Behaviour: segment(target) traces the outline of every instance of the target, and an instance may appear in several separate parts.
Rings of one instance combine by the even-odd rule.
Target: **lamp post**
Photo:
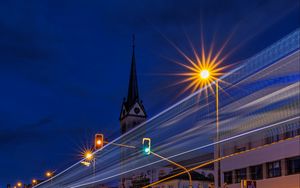
[[[37,180],[36,179],[32,179],[32,181],[31,181],[33,186],[37,184]]]
[[[200,80],[207,84],[212,84],[210,83],[215,82],[215,98],[216,122],[216,138],[217,142],[219,141],[219,103],[219,82],[217,78],[211,75],[210,71],[207,69],[202,69],[199,74]],[[217,172],[218,176],[217,183],[218,185],[216,186],[220,187],[220,179],[221,181],[220,175],[221,177],[220,168],[220,161],[217,161]],[[220,156],[220,147],[219,142],[216,146],[217,154],[216,158],[219,158]]]
[[[50,182],[52,185],[52,178],[54,174],[54,172],[50,171],[46,171],[45,175],[49,180],[50,178]]]
[[[93,163],[93,176],[95,176],[95,168],[96,158],[95,158],[93,153],[92,152],[92,151],[87,150],[86,152],[85,150],[84,157],[85,161],[81,162],[82,164],[86,166],[90,166],[91,162]]]

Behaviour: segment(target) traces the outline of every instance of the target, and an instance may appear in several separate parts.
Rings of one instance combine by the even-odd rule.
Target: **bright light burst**
[[[49,171],[48,170],[45,174],[46,178],[47,176],[48,178],[53,176],[53,172]]]
[[[83,156],[81,157],[89,161],[93,159],[94,157],[92,150],[86,149],[87,150],[83,151],[81,155]]]
[[[177,50],[185,59],[188,63],[183,63],[176,61],[171,61],[185,68],[187,70],[184,72],[175,74],[175,75],[185,77],[174,85],[183,84],[188,84],[179,94],[180,95],[189,90],[193,93],[199,89],[203,89],[207,98],[208,94],[208,89],[213,94],[215,94],[213,86],[216,81],[224,83],[227,83],[220,79],[220,77],[225,74],[226,69],[230,66],[226,65],[222,65],[224,61],[228,56],[230,54],[227,54],[221,57],[221,55],[225,47],[228,42],[228,40],[224,43],[220,49],[214,55],[213,50],[214,43],[211,45],[208,53],[206,53],[203,40],[202,39],[201,46],[201,53],[199,54],[191,42],[190,43],[191,47],[193,51],[194,57],[189,57],[185,53],[172,43]]]
[[[206,70],[202,70],[200,73],[200,77],[203,79],[208,79],[210,75],[210,71],[205,69]]]

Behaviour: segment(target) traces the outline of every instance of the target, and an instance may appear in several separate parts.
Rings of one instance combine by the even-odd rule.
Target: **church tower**
[[[146,113],[145,109],[139,97],[138,84],[136,68],[135,52],[134,35],[133,38],[133,48],[131,65],[128,90],[127,98],[124,98],[122,105],[120,116],[121,131],[122,135],[139,124],[145,121],[147,116]]]

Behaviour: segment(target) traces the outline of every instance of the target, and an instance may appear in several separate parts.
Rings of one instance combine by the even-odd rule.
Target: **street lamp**
[[[218,79],[225,74],[224,70],[228,68],[231,65],[220,66],[223,62],[228,56],[228,54],[223,57],[220,56],[226,44],[226,42],[219,51],[214,55],[213,55],[212,51],[212,47],[209,51],[208,56],[205,52],[204,47],[204,43],[202,40],[202,50],[201,55],[198,54],[193,46],[192,46],[195,57],[195,61],[190,58],[186,55],[180,50],[178,51],[182,54],[189,64],[185,64],[177,62],[175,63],[185,68],[186,70],[185,72],[176,74],[174,75],[184,76],[185,78],[178,83],[180,84],[189,82],[185,88],[181,93],[191,89],[193,93],[199,89],[199,96],[203,90],[208,98],[208,91],[211,91],[215,96],[216,120],[216,140],[219,141],[219,82],[226,83],[225,81]],[[217,162],[218,172],[218,177],[217,182],[220,187],[220,162]],[[217,157],[220,157],[220,149],[219,144],[216,145],[217,153]],[[215,84],[215,89],[213,88],[213,84]]]
[[[51,178],[53,175],[54,174],[50,171],[47,171],[45,174],[45,175],[47,178]]]
[[[37,180],[36,179],[32,179],[32,185],[36,185],[37,184]]]
[[[17,187],[22,187],[22,182],[17,182]]]
[[[55,173],[51,171],[47,171],[45,174],[45,175],[49,180],[50,178],[50,182],[52,185],[52,179],[54,178],[52,178],[54,174]]]
[[[93,176],[95,175],[95,171],[96,165],[95,167],[96,163],[95,165],[96,161],[96,157],[95,159],[93,152],[90,150],[86,150],[83,152],[83,156],[84,160],[80,162],[82,163],[80,164],[82,164],[87,167],[88,167],[92,164],[90,163],[93,163]]]
[[[86,151],[85,154],[85,159],[88,159],[86,160],[91,161],[94,157],[93,153],[90,151]]]
[[[209,70],[205,69],[200,71],[200,75],[201,79],[208,79],[210,75],[210,74]]]

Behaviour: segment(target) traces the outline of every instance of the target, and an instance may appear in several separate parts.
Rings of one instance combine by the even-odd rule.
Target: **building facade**
[[[284,132],[279,132],[271,137],[266,137],[263,139],[251,143],[251,138],[244,140],[239,140],[239,142],[230,146],[226,145],[226,144],[221,147],[222,153],[225,157],[231,154],[237,154],[237,155],[223,160],[220,162],[222,178],[221,179],[222,185],[227,185],[224,187],[233,188],[241,188],[241,180],[252,180],[256,181],[257,188],[280,188],[284,187],[291,188],[298,188],[300,185],[300,128],[298,123],[298,129],[295,125],[294,129]]]

